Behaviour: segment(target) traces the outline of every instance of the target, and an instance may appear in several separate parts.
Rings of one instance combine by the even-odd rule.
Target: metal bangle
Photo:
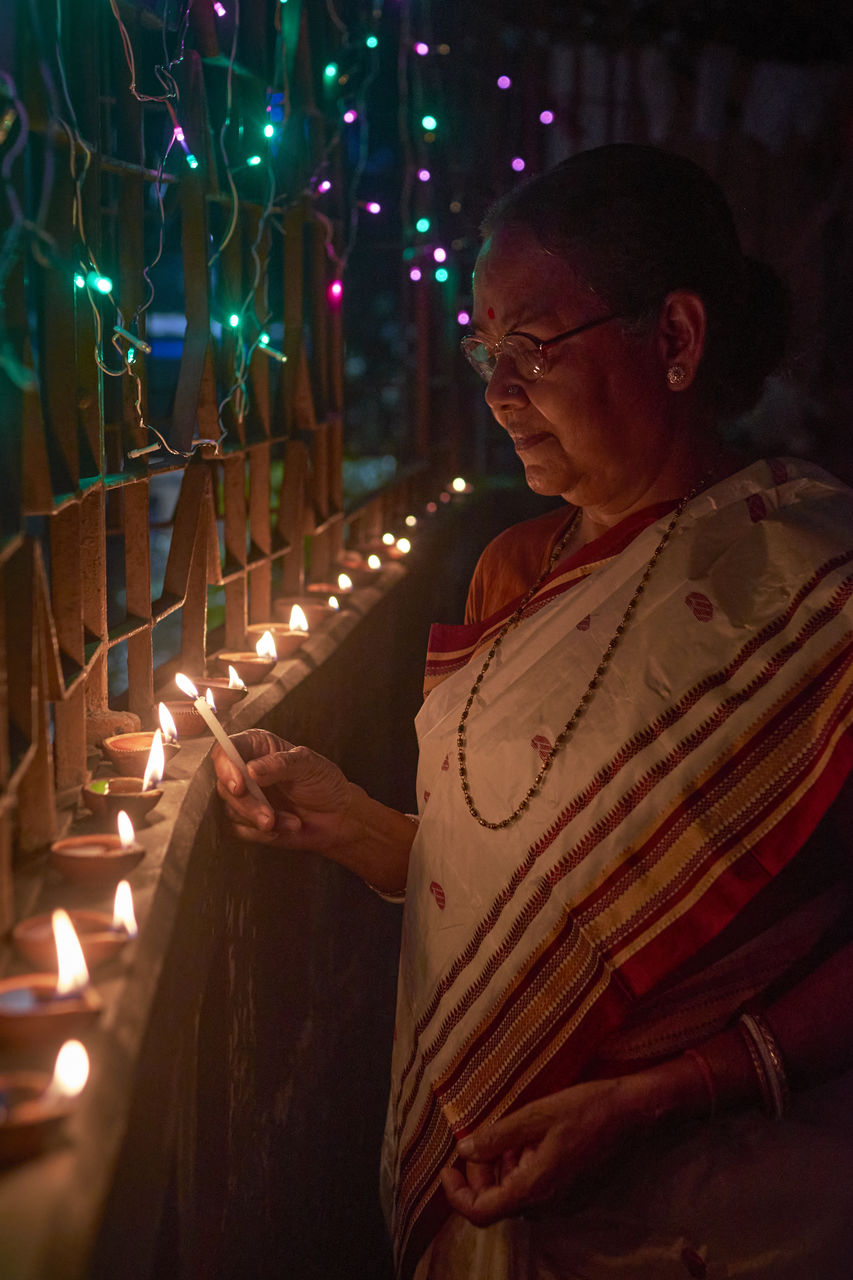
[[[759,1079],[767,1114],[779,1120],[786,1112],[790,1098],[790,1092],[778,1043],[762,1017],[746,1013],[741,1015],[738,1025],[751,1056]]]

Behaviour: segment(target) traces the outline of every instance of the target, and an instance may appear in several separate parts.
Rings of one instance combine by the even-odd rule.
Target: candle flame
[[[367,560],[368,567],[373,570],[378,570],[381,566],[381,560],[379,556],[375,554],[371,554]]]
[[[60,908],[52,912],[52,926],[57,952],[58,976],[56,988],[57,995],[66,995],[83,990],[88,985],[89,975],[82,949],[70,917],[66,911]]]
[[[345,573],[340,573],[338,576],[337,582],[339,590],[344,591],[351,590],[353,585],[351,578]]]
[[[246,688],[244,683],[234,667],[229,664],[228,669],[229,682],[228,687],[240,689],[241,688]]]
[[[131,847],[135,841],[135,834],[132,822],[128,814],[123,809],[117,813],[117,827],[122,847],[126,849]]]
[[[159,719],[165,742],[171,742],[176,741],[178,736],[176,726],[174,720],[165,704],[161,702],[158,708]]]
[[[269,657],[277,659],[277,651],[272,633],[266,629],[256,644],[256,652],[259,657]]]
[[[159,728],[154,734],[143,778],[143,791],[155,786],[162,780],[165,769],[165,754],[163,749],[162,734]]]
[[[138,932],[138,928],[135,916],[131,888],[127,880],[121,880],[117,886],[114,901],[114,909],[112,923],[114,929],[124,928],[129,937],[135,937]]]
[[[411,541],[404,537],[402,537],[397,540],[396,545],[399,551],[404,554],[408,554],[411,549]]]
[[[298,604],[294,604],[291,610],[289,622],[290,629],[307,632],[309,628],[307,618],[303,610]]]
[[[53,1074],[47,1093],[54,1098],[72,1098],[81,1093],[87,1082],[89,1073],[89,1061],[86,1049],[80,1041],[71,1040],[64,1042],[57,1055]]]
[[[328,606],[334,610],[340,610],[340,603],[335,595],[331,595],[328,600]]]
[[[183,693],[192,698],[198,698],[199,694],[197,689],[191,680],[181,673],[177,673],[175,677],[175,682]]]
[[[394,534],[390,532],[387,532],[382,535],[382,542],[387,546],[394,545],[395,539]]]
[[[214,697],[211,688],[208,687],[206,690],[205,698],[207,702],[211,709],[215,711],[216,707]]]

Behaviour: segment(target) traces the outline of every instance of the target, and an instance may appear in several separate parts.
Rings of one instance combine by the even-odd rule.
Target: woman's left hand
[[[445,1167],[441,1176],[450,1207],[478,1226],[485,1226],[533,1206],[569,1193],[581,1178],[586,1186],[590,1174],[606,1165],[628,1138],[644,1126],[642,1089],[637,1075],[583,1083],[531,1103],[459,1142],[458,1151],[465,1163]]]

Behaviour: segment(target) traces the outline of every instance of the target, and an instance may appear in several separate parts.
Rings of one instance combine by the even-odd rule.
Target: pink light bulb
[[[539,119],[542,124],[549,125],[554,122],[554,113],[550,110],[544,110],[539,114]]]
[[[343,286],[341,280],[335,280],[330,283],[327,291],[329,302],[335,304],[341,300],[343,292]]]
[[[414,44],[414,50],[417,55],[422,56],[426,56],[429,52],[429,46],[425,42],[419,41]]]
[[[428,169],[423,168],[418,171],[417,178],[422,182],[426,182],[430,180],[431,175]]]
[[[358,112],[354,109],[348,109],[343,116],[344,122],[349,124],[354,122],[358,117]]]
[[[218,17],[222,17],[226,16],[226,10],[224,6],[220,3],[220,0],[214,0],[213,8]]]
[[[173,133],[174,139],[180,143],[182,143],[185,141],[185,137],[184,130],[180,126],[176,126]]]
[[[506,90],[510,88],[512,83],[511,78],[505,75],[501,75],[497,80],[497,87],[502,90]]]
[[[381,206],[379,202],[375,201],[369,201],[365,206],[368,213],[375,215],[379,214],[381,211]]]
[[[318,190],[318,193],[323,194],[327,192],[331,189],[332,185],[331,181],[326,179],[319,183],[317,190]]]
[[[520,157],[514,157],[511,163],[512,169],[517,172],[521,172],[526,168],[524,159]]]
[[[409,276],[411,280],[416,282],[421,280],[422,274],[420,268],[416,267],[412,267],[409,272]]]
[[[470,314],[464,310],[460,310],[457,315],[457,322],[462,326],[466,326],[470,324]]]
[[[436,247],[433,252],[433,257],[436,262],[442,263],[446,261],[447,253],[443,247]]]

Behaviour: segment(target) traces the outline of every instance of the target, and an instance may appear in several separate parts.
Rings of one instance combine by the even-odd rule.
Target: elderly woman
[[[754,1277],[833,1280],[851,1274],[850,1190],[853,1181],[853,961],[844,795],[853,756],[853,493],[813,465],[776,457],[743,467],[720,445],[716,425],[750,407],[781,352],[784,304],[771,274],[742,257],[729,210],[711,179],[690,162],[651,148],[618,145],[580,154],[503,199],[488,217],[474,279],[474,333],[462,343],[498,424],[509,433],[534,491],[563,497],[567,505],[502,534],[483,553],[470,590],[466,626],[433,628],[419,731],[418,820],[375,803],[325,759],[256,730],[236,739],[273,807],[252,800],[229,761],[216,756],[220,790],[239,835],[286,849],[313,849],[348,866],[381,892],[406,898],[383,1182],[401,1275],[422,1277]]]

